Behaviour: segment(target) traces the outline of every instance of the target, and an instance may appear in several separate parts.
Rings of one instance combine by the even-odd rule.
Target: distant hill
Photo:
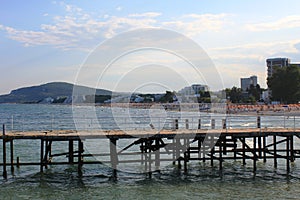
[[[72,96],[74,85],[69,83],[61,82],[50,82],[52,83],[43,84],[38,86],[34,86],[21,88],[11,91],[11,93],[6,95],[0,95],[0,103],[72,103]],[[99,97],[104,97],[104,99],[111,97],[111,91],[106,90],[102,89],[96,89],[96,94],[94,89],[89,87],[81,86],[75,86],[78,94],[94,94]]]

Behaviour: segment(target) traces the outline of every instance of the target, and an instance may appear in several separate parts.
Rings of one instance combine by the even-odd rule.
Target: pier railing
[[[159,130],[164,129],[213,129],[219,129],[223,128],[230,129],[255,128],[259,127],[262,128],[300,128],[300,116],[283,116],[255,115],[240,115],[232,114],[228,115],[216,114],[206,114],[198,116],[191,115],[179,116],[156,117],[142,116],[134,115],[136,116],[109,116],[107,117],[101,116],[94,118],[87,116],[78,117],[66,116],[44,115],[42,114],[38,116],[34,115],[13,115],[0,118],[0,123],[6,125],[6,130],[15,132],[47,130],[90,130],[119,130],[117,129],[126,130],[144,130],[155,129]]]

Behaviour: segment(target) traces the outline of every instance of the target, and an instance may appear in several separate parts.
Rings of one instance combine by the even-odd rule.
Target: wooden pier
[[[217,163],[221,172],[223,168],[223,163],[227,160],[240,160],[243,165],[249,164],[253,164],[253,172],[257,171],[257,161],[260,160],[264,162],[272,161],[275,169],[279,158],[286,161],[286,172],[290,173],[290,164],[300,157],[300,149],[295,148],[295,142],[300,139],[300,128],[260,128],[260,119],[257,120],[257,128],[245,129],[226,129],[226,120],[222,121],[224,129],[215,129],[212,123],[212,129],[201,129],[200,119],[198,129],[191,130],[188,125],[183,129],[177,129],[179,125],[173,130],[160,130],[158,133],[153,130],[133,130],[129,131],[115,130],[102,131],[104,130],[82,131],[67,130],[53,131],[8,132],[6,132],[4,124],[1,137],[3,144],[3,154],[2,159],[3,177],[7,179],[9,166],[12,176],[16,167],[31,165],[35,165],[40,167],[40,172],[52,165],[65,165],[74,164],[78,166],[78,175],[82,176],[82,169],[83,165],[94,164],[109,164],[112,169],[112,176],[117,178],[118,165],[122,163],[136,163],[144,166],[145,172],[151,176],[152,171],[160,171],[161,162],[169,162],[175,164],[186,173],[188,173],[188,163],[193,161],[204,162],[210,162],[211,167]],[[37,154],[32,156],[39,155],[39,162],[27,162],[22,160],[18,155],[14,156],[14,140],[36,140],[40,141],[40,147],[36,147]],[[88,154],[84,152],[85,140],[96,140],[94,139],[110,140],[109,145],[106,152],[100,152],[95,155]],[[64,153],[52,154],[52,145],[58,141],[66,141],[68,144]],[[85,158],[92,156],[104,156],[109,157],[109,161],[86,161]],[[132,142],[120,150],[117,149],[118,141],[123,139],[131,139]],[[139,151],[133,152],[128,150],[135,146],[138,146]],[[65,157],[65,161],[56,161],[55,157]],[[130,155],[131,159],[123,159],[124,155]],[[7,151],[8,145],[10,152]]]

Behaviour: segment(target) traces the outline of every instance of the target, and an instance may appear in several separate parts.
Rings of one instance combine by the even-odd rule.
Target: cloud
[[[189,36],[192,37],[200,33],[213,31],[214,32],[218,32],[224,29],[224,27],[230,23],[229,17],[234,16],[230,14],[221,13],[223,14],[192,14],[184,15],[178,19],[180,20],[163,22],[162,24],[167,27],[173,28],[173,29],[182,31],[183,32]]]
[[[107,38],[111,37],[120,32],[136,28],[152,27],[157,22],[153,18],[155,14],[145,13],[143,19],[138,19],[135,17],[126,17],[106,16],[101,19],[95,19],[90,15],[83,12],[82,9],[72,6],[63,4],[67,13],[65,16],[54,16],[52,24],[40,24],[40,30],[36,31],[26,30],[20,30],[7,26],[0,25],[0,29],[5,31],[10,39],[20,42],[25,46],[45,45],[49,45],[66,50],[73,49],[75,48],[88,50],[94,47],[96,41],[102,41]]]
[[[129,14],[129,17],[157,17],[163,14],[156,12],[147,12],[145,13],[141,13]]]
[[[267,57],[275,55],[279,53],[283,53],[287,54],[292,53],[299,53],[299,49],[297,49],[297,44],[299,44],[300,40],[286,40],[288,41],[270,42],[264,42],[247,44],[232,46],[208,49],[208,50],[212,56],[212,57],[221,59],[224,58],[237,59],[250,58],[254,58]]]
[[[249,24],[245,26],[247,30],[254,31],[271,31],[283,29],[296,28],[300,27],[300,15],[290,15],[292,16],[287,16],[276,21],[263,23]]]
[[[120,17],[111,15],[97,16],[86,12],[82,9],[76,6],[67,4],[62,2],[56,3],[54,3],[64,8],[65,12],[65,16],[54,16],[52,19],[52,23],[45,24],[41,24],[39,30],[23,30],[13,27],[0,25],[0,30],[4,30],[7,34],[7,37],[21,43],[25,46],[29,46],[46,45],[65,50],[77,49],[89,51],[94,48],[96,44],[119,33],[139,28],[162,27],[179,31],[189,36],[193,36],[202,32],[213,31],[220,31],[226,22],[227,14],[220,14],[216,15],[210,14],[199,15],[195,14],[191,14],[180,17],[178,21],[158,21],[156,18],[162,15],[162,13],[155,12],[135,13]]]

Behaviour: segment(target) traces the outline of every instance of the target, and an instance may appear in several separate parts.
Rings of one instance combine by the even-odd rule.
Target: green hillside
[[[11,93],[6,95],[0,95],[0,103],[38,103],[46,99],[47,98],[51,98],[55,100],[64,97],[65,99],[72,96],[74,85],[69,83],[61,82],[53,82],[51,83],[43,84],[38,86],[34,86],[21,88],[11,91]],[[101,89],[97,89],[95,93],[95,89],[83,86],[76,86],[76,91],[80,91],[80,94],[96,94],[96,95],[101,96],[106,96],[111,95],[111,91]]]

